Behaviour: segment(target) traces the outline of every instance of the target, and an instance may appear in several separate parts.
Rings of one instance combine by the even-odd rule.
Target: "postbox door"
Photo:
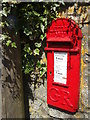
[[[78,109],[79,92],[79,88],[80,80],[79,82],[80,76],[79,78],[80,66],[80,62],[79,64],[80,58],[80,54],[76,53],[63,52],[57,51],[59,52],[55,51],[49,51],[47,54],[47,102],[50,106],[51,105],[67,110],[72,112],[76,111],[77,107]],[[57,70],[57,74],[56,72]],[[59,72],[59,76],[58,74]]]

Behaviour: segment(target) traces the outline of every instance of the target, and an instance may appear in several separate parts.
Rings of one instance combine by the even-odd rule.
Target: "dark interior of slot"
[[[48,45],[49,48],[73,48],[73,44],[70,42],[49,42]]]

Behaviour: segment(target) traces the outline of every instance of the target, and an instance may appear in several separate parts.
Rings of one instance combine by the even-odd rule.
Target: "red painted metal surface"
[[[51,26],[49,26],[46,34],[47,40],[47,45],[45,49],[47,52],[47,104],[60,108],[64,110],[72,112],[76,112],[78,109],[79,98],[80,84],[80,59],[81,45],[82,33],[79,27],[73,20],[66,18],[58,18],[52,22]],[[61,84],[60,82],[55,82],[57,81],[56,78],[59,73],[59,72],[56,74],[54,69],[58,69],[53,67],[58,67],[58,66],[55,66],[57,58],[56,57],[55,59],[55,54],[57,55],[61,54],[60,55],[58,58],[58,59],[62,59],[60,57],[61,56],[67,57],[65,58],[64,57],[62,61],[63,67],[62,66],[58,61],[59,68],[61,66],[60,70],[61,68],[62,74],[66,73],[65,74],[66,76],[66,78],[63,77]],[[67,65],[65,66],[63,65],[64,59],[66,60],[65,64]],[[66,79],[65,83],[63,80]],[[59,75],[60,77],[61,80],[61,76]],[[65,68],[65,72],[64,69],[64,68],[65,67]],[[59,81],[59,78],[58,79]]]

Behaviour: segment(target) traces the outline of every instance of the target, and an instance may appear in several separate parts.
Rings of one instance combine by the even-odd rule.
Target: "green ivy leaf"
[[[41,43],[35,43],[35,46],[39,48],[41,47]]]
[[[41,77],[46,73],[47,69],[46,65],[45,67],[42,67],[40,71],[40,77]]]
[[[5,9],[5,7],[2,12],[2,13],[6,18],[8,14],[8,13]]]
[[[43,14],[46,15],[49,13],[47,9],[45,9]]]
[[[40,26],[43,33],[44,33],[44,26],[41,22]]]
[[[55,7],[60,7],[60,5],[58,4],[54,4]]]
[[[54,19],[55,17],[51,15],[51,18]]]
[[[46,72],[47,71],[47,67],[43,67],[43,72]]]
[[[55,11],[56,11],[56,7],[51,8]]]
[[[40,51],[37,47],[34,51],[35,56],[36,55],[39,55],[39,51]]]
[[[25,54],[24,56],[26,59],[27,55],[27,54]]]
[[[24,51],[30,54],[31,55],[32,55],[32,51],[29,44],[26,44],[24,48]]]
[[[33,14],[39,17],[41,15],[35,11],[33,11]]]
[[[24,72],[25,74],[29,74],[30,70],[29,68],[26,68]]]
[[[24,31],[24,33],[28,36],[32,34],[32,30],[31,32],[28,28],[25,28]]]
[[[41,68],[41,64],[39,60],[37,63],[37,67],[40,68]]]
[[[11,40],[7,40],[6,44],[8,47],[11,43]]]
[[[31,15],[33,13],[29,11],[28,14]]]
[[[40,16],[39,18],[43,23],[45,19],[44,20],[43,16]]]
[[[45,21],[45,29],[47,26],[47,18]]]
[[[11,43],[11,47],[16,48],[17,48],[16,44],[17,43],[13,42]]]
[[[40,37],[42,41],[43,41],[46,36],[46,32],[43,36],[43,33]]]
[[[64,6],[65,4],[63,0],[62,0],[61,4],[62,3]]]
[[[34,65],[32,61],[27,61],[25,67],[24,72],[25,74],[29,74],[30,72],[34,70],[33,64]]]

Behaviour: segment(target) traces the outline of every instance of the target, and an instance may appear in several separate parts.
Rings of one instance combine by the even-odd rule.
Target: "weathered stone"
[[[41,106],[38,112],[39,112],[40,116],[43,118],[50,118],[49,114],[48,116],[48,111]]]
[[[51,117],[58,118],[72,118],[73,117],[74,118],[72,115],[62,112],[56,109],[50,108],[49,109],[49,114]]]
[[[47,87],[46,87],[46,83],[45,83],[45,86],[42,85],[38,89],[36,89],[36,91],[35,91],[35,96],[43,101],[46,101],[47,100]],[[46,82],[46,81],[45,81]]]
[[[81,112],[79,112],[74,115],[76,118],[85,118],[84,114]]]

